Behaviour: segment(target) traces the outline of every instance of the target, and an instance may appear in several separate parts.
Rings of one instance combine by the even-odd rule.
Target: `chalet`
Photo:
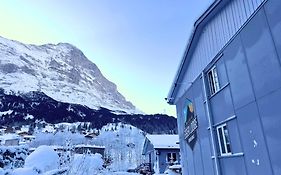
[[[8,134],[10,133],[11,134],[15,133],[15,129],[12,127],[8,126],[7,128],[6,126],[5,133]]]
[[[32,135],[25,135],[23,136],[22,137],[22,141],[25,143],[27,143],[31,142],[36,139],[36,137]]]
[[[281,0],[215,0],[211,5],[194,24],[194,28],[167,98],[169,104],[176,105],[183,174],[196,175],[273,175],[281,175],[281,154],[280,150],[281,140],[280,134],[281,130],[281,37]]]
[[[20,137],[16,134],[5,134],[0,136],[0,141],[1,145],[8,146],[14,146],[19,145]]]
[[[92,139],[96,137],[97,137],[98,134],[94,132],[89,132],[91,133],[84,133],[84,137],[88,139]]]
[[[3,135],[5,133],[6,127],[2,126],[0,126],[0,135]]]
[[[156,174],[159,173],[164,173],[167,168],[172,165],[181,163],[180,162],[179,147],[178,141],[179,141],[178,135],[147,135],[146,138],[144,145],[142,154],[146,156],[147,162],[145,162],[150,164],[151,171],[152,169]]]
[[[17,134],[22,137],[23,137],[27,135],[28,135],[30,134],[26,131],[18,131]]]
[[[85,153],[92,154],[98,153],[101,154],[104,158],[105,148],[104,146],[91,145],[87,145],[81,144],[83,145],[75,145],[74,149],[74,153],[79,154],[83,154]]]

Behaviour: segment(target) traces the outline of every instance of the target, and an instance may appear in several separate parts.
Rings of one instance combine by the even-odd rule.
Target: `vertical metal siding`
[[[222,31],[220,23],[220,18],[218,17],[216,18],[214,18],[214,22],[217,27],[217,30],[215,27],[214,30],[217,36],[216,40],[217,44],[215,45],[219,45],[217,46],[221,45],[221,38],[222,40],[221,33],[221,29]]]
[[[239,1],[235,1],[239,11],[239,15],[241,23],[245,23],[246,19],[247,19],[247,15],[245,10],[241,8],[238,8],[244,5],[242,1],[241,0]]]
[[[178,97],[182,96],[186,89],[190,86],[190,82],[194,81],[211,61],[215,56],[227,43],[237,32],[255,11],[265,0],[233,0],[226,6],[215,16],[213,18],[204,28],[198,41],[196,48],[189,59],[190,59],[190,63],[188,67],[183,80],[181,88],[178,92]]]

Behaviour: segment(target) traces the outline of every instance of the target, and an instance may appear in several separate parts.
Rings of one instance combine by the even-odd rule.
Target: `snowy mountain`
[[[60,43],[56,45],[52,44],[48,44],[39,46],[26,44],[0,37],[0,87],[4,89],[7,92],[15,92],[19,94],[34,91],[44,92],[48,96],[58,101],[63,102],[85,105],[93,109],[98,109],[101,107],[109,109],[113,111],[123,111],[127,113],[138,113],[134,105],[128,101],[118,92],[115,84],[106,79],[96,65],[87,59],[85,55],[77,48],[67,43]]]

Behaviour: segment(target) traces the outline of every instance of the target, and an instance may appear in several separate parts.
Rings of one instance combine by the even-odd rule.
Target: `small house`
[[[93,132],[89,133],[85,133],[84,136],[84,137],[88,139],[92,139],[96,137],[98,134]]]
[[[74,153],[78,154],[82,154],[86,153],[93,154],[98,153],[102,155],[104,158],[105,147],[103,146],[91,145],[87,145],[81,144],[83,145],[75,145],[74,149]]]
[[[6,127],[5,126],[1,126],[0,124],[0,135],[3,135],[5,133]]]
[[[36,137],[32,135],[26,135],[22,136],[22,141],[26,143],[28,143],[36,139]]]
[[[178,135],[147,135],[145,141],[142,154],[146,156],[146,160],[149,164],[151,169],[152,170],[156,173],[164,173],[164,172],[170,165],[179,164],[180,162],[180,157],[179,153],[180,151],[178,141],[179,143],[179,140]]]
[[[15,133],[15,132],[14,128],[9,126],[10,127],[6,127],[5,132],[7,134],[11,133]]]
[[[16,134],[5,134],[1,136],[0,137],[0,141],[1,145],[8,146],[12,146],[19,145],[20,137]]]

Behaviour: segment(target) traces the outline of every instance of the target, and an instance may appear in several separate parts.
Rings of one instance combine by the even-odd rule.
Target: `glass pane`
[[[173,161],[177,161],[176,154],[177,153],[173,153]]]
[[[223,87],[224,86],[228,83],[228,79],[227,77],[226,70],[224,62],[224,57],[221,57],[216,64],[216,72],[218,79],[219,84],[219,88]]]
[[[218,128],[219,140],[220,145],[221,149],[221,153],[223,154],[226,153],[225,146],[224,145],[224,141],[223,137],[222,128]]]
[[[217,92],[220,88],[219,87],[219,83],[218,79],[217,70],[215,66],[212,71],[213,75],[213,77],[215,92]]]
[[[227,143],[229,142],[229,138],[228,140],[229,136],[228,131],[226,127],[227,126],[223,126],[224,133],[226,142]]]
[[[228,143],[226,144],[227,152],[227,153],[231,153],[231,150],[230,143]]]
[[[213,94],[215,92],[214,87],[213,79],[212,72],[211,70],[208,74],[208,79],[209,83],[210,93]]]
[[[226,145],[227,153],[231,153],[230,142],[228,130],[226,126],[223,127],[225,139],[226,144],[225,142]]]

